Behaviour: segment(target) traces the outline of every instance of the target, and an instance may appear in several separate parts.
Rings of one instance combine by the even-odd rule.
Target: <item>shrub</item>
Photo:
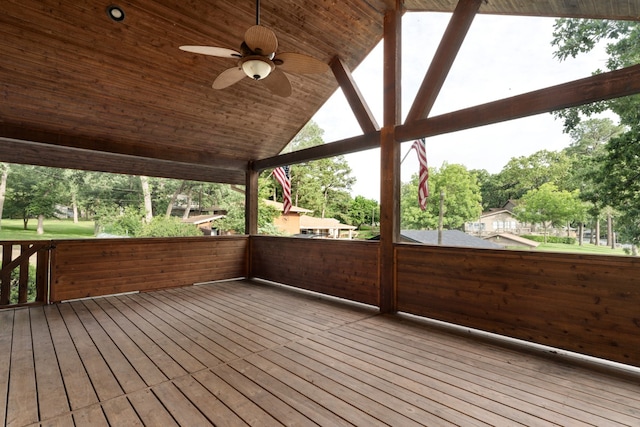
[[[19,297],[19,281],[20,269],[16,267],[11,273],[11,282],[10,289],[11,289],[9,301],[10,304],[17,304]],[[28,279],[27,296],[27,302],[31,302],[35,301],[36,297],[36,267],[30,264],[29,267]]]
[[[182,223],[181,220],[175,217],[171,217],[167,218],[163,216],[154,217],[150,223],[143,225],[140,232],[134,237],[189,237],[202,236],[203,234],[195,225]]]
[[[572,245],[576,244],[577,240],[576,238],[570,237],[551,236],[547,236],[546,243],[555,243]],[[522,237],[534,241],[544,243],[545,239],[543,235],[524,235],[520,237]]]

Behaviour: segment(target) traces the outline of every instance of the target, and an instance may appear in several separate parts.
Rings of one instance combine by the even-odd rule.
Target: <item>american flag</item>
[[[292,206],[291,195],[290,166],[283,166],[275,169],[273,173],[276,179],[281,185],[283,189],[283,211],[286,215],[290,210]]]
[[[429,174],[428,169],[426,151],[426,143],[424,137],[423,139],[417,140],[413,143],[412,148],[416,150],[420,166],[419,169],[419,184],[418,188],[419,192],[419,205],[422,210],[425,210],[427,205],[427,200],[429,196],[428,181]]]

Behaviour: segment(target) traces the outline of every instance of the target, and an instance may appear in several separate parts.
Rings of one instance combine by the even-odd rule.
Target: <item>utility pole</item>
[[[444,207],[444,201],[445,195],[444,190],[441,190],[440,195],[439,215],[438,228],[438,245],[441,246],[442,244],[443,225]]]

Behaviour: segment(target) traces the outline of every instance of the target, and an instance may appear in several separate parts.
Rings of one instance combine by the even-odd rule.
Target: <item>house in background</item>
[[[465,224],[465,232],[472,235],[479,236],[491,236],[502,233],[507,233],[515,235],[526,234],[531,233],[531,227],[527,227],[527,225],[518,221],[513,212],[516,202],[512,200],[508,200],[501,208],[492,208],[482,214],[477,222],[470,222]]]
[[[500,246],[505,248],[516,249],[534,249],[541,244],[540,243],[526,238],[509,233],[496,233],[483,238],[486,241],[492,242]]]
[[[274,225],[282,232],[288,235],[306,237],[343,238],[352,239],[354,231],[357,227],[340,223],[337,219],[331,218],[317,218],[306,214],[314,212],[294,205],[285,216],[284,211],[283,203],[270,200],[264,200],[265,204],[274,208],[280,212],[280,215],[274,219]]]
[[[182,223],[193,224],[198,227],[203,234],[208,236],[213,235],[219,235],[219,231],[217,227],[215,227],[215,221],[219,219],[225,218],[226,215],[222,214],[210,214],[206,215],[197,215],[182,219]]]
[[[473,248],[496,249],[502,249],[504,246],[468,234],[458,230],[442,230],[442,246],[469,247]],[[401,230],[401,237],[406,241],[430,245],[438,245],[438,230]]]
[[[302,215],[300,218],[300,229],[299,234],[306,235],[320,236],[328,238],[337,238],[352,239],[354,236],[354,232],[357,227],[340,223],[340,221],[334,218],[318,218],[306,215]]]
[[[287,214],[283,214],[284,208],[283,203],[270,200],[263,200],[266,205],[276,209],[280,213],[273,221],[275,226],[282,232],[288,235],[294,235],[300,233],[300,216],[307,213],[312,213],[312,211],[307,209],[296,206],[292,206],[290,210]]]

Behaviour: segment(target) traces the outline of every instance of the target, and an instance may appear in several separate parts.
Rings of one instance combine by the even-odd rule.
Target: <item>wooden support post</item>
[[[384,20],[384,66],[383,70],[384,96],[384,125],[380,135],[381,157],[381,186],[380,203],[381,201],[379,270],[380,282],[379,305],[381,313],[392,312],[396,310],[396,287],[395,244],[399,239],[399,231],[400,225],[399,214],[400,174],[400,147],[395,138],[395,127],[400,123],[401,87],[400,82],[401,74],[400,63],[402,2],[397,0],[395,9],[387,11]]]
[[[252,161],[248,166],[246,174],[245,195],[245,234],[252,235],[256,235],[258,232],[258,182],[259,172],[255,170]],[[247,249],[247,268],[246,277],[248,278],[252,277],[252,266],[251,239],[249,239],[249,243]]]

